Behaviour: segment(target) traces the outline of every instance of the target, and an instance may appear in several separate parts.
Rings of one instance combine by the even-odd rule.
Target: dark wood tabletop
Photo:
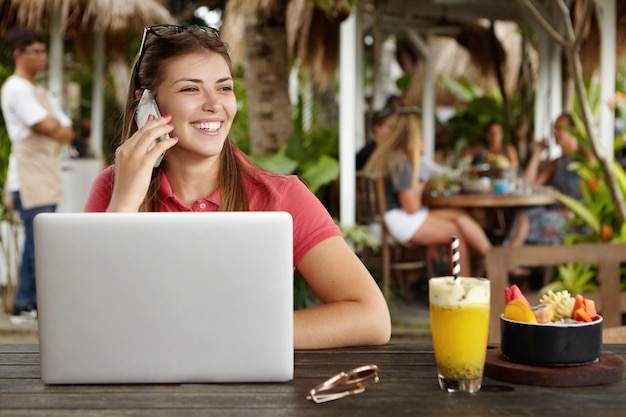
[[[481,416],[586,416],[626,416],[626,381],[602,385],[567,388],[554,388],[505,382],[485,377],[482,390],[476,394],[448,394],[438,387],[432,346],[392,343],[385,346],[295,352],[295,378],[292,382],[263,384],[190,384],[45,386],[39,378],[39,357],[37,345],[0,345],[0,416],[149,416],[153,417],[174,416],[180,417],[204,415],[219,416],[377,416]],[[309,389],[337,373],[368,364],[379,365],[380,383],[368,387],[364,393],[322,404],[316,404],[304,398]],[[626,345],[605,345],[604,349],[626,358]]]
[[[558,202],[554,189],[550,187],[534,187],[531,193],[526,194],[510,193],[505,194],[485,193],[466,193],[426,195],[422,196],[422,203],[427,206],[436,207],[480,208],[497,208],[522,207],[553,204]]]

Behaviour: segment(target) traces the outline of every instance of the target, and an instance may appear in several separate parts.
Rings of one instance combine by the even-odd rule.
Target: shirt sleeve
[[[13,115],[18,119],[22,121],[26,127],[31,127],[45,119],[48,115],[48,111],[39,103],[35,96],[34,86],[27,85],[24,89],[24,84],[15,82],[6,84],[6,101],[10,103]]]
[[[412,173],[411,167],[408,161],[405,160],[403,163],[401,175],[399,177],[397,181],[393,182],[393,191],[397,193],[398,192],[413,188],[411,175]]]
[[[113,188],[114,170],[114,166],[110,166],[102,171],[95,179],[92,185],[84,208],[84,212],[105,212],[109,205],[111,198]]]
[[[286,183],[283,191],[281,200],[278,205],[277,209],[288,212],[292,215],[293,220],[294,248],[294,267],[296,267],[309,250],[325,239],[336,236],[343,236],[338,226],[334,221],[327,210],[316,196],[296,177],[292,175]]]

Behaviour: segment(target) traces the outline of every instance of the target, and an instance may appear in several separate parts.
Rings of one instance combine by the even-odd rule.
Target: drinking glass
[[[474,393],[479,391],[481,386],[488,340],[490,299],[490,281],[483,278],[459,277],[457,281],[452,277],[434,277],[429,280],[429,296],[431,329],[440,388],[449,392],[465,392]]]

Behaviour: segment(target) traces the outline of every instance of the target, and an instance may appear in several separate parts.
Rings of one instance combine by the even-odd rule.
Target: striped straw
[[[459,277],[460,273],[460,266],[459,262],[460,258],[459,249],[459,242],[458,238],[455,234],[452,238],[451,249],[452,247],[452,259],[453,267],[452,272],[456,283],[460,283]]]

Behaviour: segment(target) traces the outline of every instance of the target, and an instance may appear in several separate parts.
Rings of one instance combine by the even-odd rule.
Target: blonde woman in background
[[[386,207],[385,219],[392,233],[402,241],[425,245],[450,244],[452,235],[458,236],[460,243],[460,262],[461,270],[468,274],[472,272],[469,247],[484,257],[492,245],[480,225],[463,210],[448,208],[431,209],[423,205],[421,200],[424,183],[419,180],[421,156],[421,136],[420,119],[414,108],[398,107],[394,114],[386,118],[385,123],[388,127],[386,136],[380,142],[365,166],[364,171],[370,175],[385,177]]]

